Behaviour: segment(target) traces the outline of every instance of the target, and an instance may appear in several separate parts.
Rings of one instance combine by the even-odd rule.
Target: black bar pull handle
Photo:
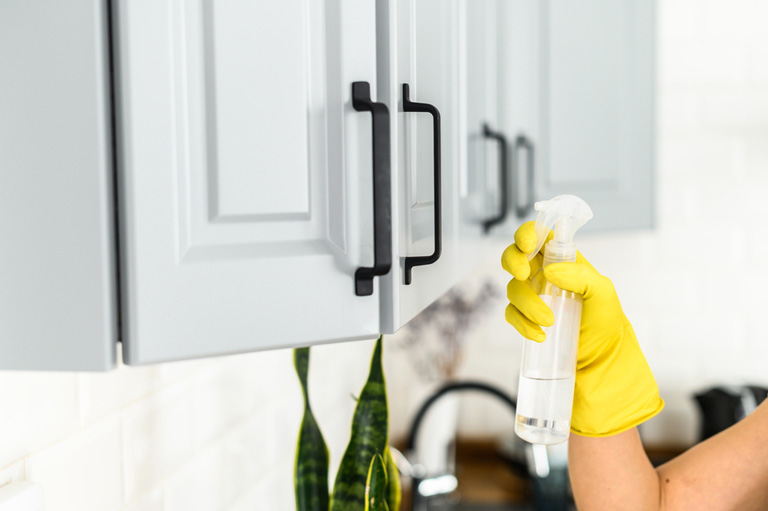
[[[519,152],[525,150],[527,155],[526,162],[526,176],[527,200],[525,204],[521,205],[515,196],[515,208],[517,216],[521,218],[526,216],[533,210],[535,199],[535,150],[532,141],[523,134],[517,136],[514,147],[513,170],[514,181],[515,185],[519,183],[518,178]]]
[[[500,205],[498,214],[493,217],[483,221],[483,232],[487,234],[493,226],[503,222],[507,215],[508,205],[508,143],[505,136],[502,133],[492,130],[488,124],[483,124],[483,137],[493,139],[498,142],[499,152],[499,185],[501,194]]]
[[[374,241],[374,262],[372,267],[359,267],[355,273],[355,295],[360,296],[368,296],[373,294],[373,280],[375,276],[385,275],[390,271],[392,262],[391,193],[391,168],[390,117],[388,108],[384,103],[372,102],[370,95],[370,84],[366,82],[352,82],[352,105],[355,111],[372,113],[373,179]]]
[[[403,111],[408,112],[414,112],[429,113],[433,120],[433,148],[434,182],[434,250],[432,254],[427,256],[410,256],[405,258],[405,284],[409,285],[412,280],[412,269],[416,266],[434,264],[440,258],[442,247],[442,220],[441,197],[441,116],[439,111],[433,104],[421,103],[411,101],[409,95],[409,84],[403,84]]]

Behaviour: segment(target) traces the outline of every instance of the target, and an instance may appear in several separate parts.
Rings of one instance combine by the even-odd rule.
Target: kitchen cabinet
[[[498,0],[462,1],[461,45],[462,55],[462,116],[461,131],[462,151],[459,159],[461,219],[459,236],[462,267],[470,272],[479,262],[488,258],[494,246],[490,243],[502,227],[515,219],[509,215],[510,206],[509,195],[511,188],[509,180],[510,158],[509,134],[500,125],[503,90],[500,89],[499,73],[505,68],[499,54],[499,38],[503,30],[498,19],[500,13]]]
[[[384,280],[388,284],[383,287],[382,331],[393,332],[434,301],[491,255],[492,231],[507,220],[509,146],[507,135],[499,130],[499,109],[498,0],[393,0],[381,3],[379,15],[379,39],[380,85],[398,118],[392,125],[394,175],[397,185],[393,190],[396,230],[393,260],[400,262]],[[428,103],[440,111],[440,141],[441,205],[436,204],[433,170],[435,164],[433,119],[425,113],[412,113],[406,106],[406,100]],[[436,262],[423,257],[435,251],[435,211],[441,210],[442,251]],[[424,258],[430,264],[411,268],[412,278],[408,285],[408,260],[414,256]],[[408,99],[404,95],[404,85],[408,86]]]
[[[0,67],[9,71],[0,80],[0,234],[9,250],[0,251],[0,368],[101,370],[114,366],[116,342],[121,339],[125,362],[139,364],[366,338],[396,331],[486,259],[499,257],[499,239],[508,241],[521,221],[531,218],[533,201],[569,192],[585,198],[596,212],[591,229],[646,227],[652,224],[654,3],[637,0],[287,0],[280,2],[75,0],[64,7],[42,2],[6,1],[0,14]]]
[[[370,274],[387,272],[390,254],[389,111],[377,98],[376,19],[375,0],[349,0],[260,2],[117,0],[120,148],[122,325],[125,360],[134,364],[373,337],[380,333],[381,282]]]
[[[498,0],[479,0],[465,4],[465,32],[464,57],[466,62],[465,83],[466,119],[464,141],[467,146],[466,164],[468,213],[474,217],[476,224],[481,224],[483,233],[487,234],[506,219],[507,207],[508,161],[509,152],[508,135],[500,130],[499,123],[500,114],[498,72],[503,63],[499,61],[498,23],[497,16]]]
[[[509,30],[502,31],[501,50],[507,65],[500,80],[504,91],[501,126],[515,138],[513,158],[513,203],[523,219],[530,219],[531,194],[538,200],[566,193],[578,195],[590,204],[596,217],[584,227],[590,230],[648,228],[653,225],[654,111],[655,2],[636,0],[613,2],[609,0],[500,0],[504,12],[501,18]]]
[[[393,242],[393,269],[383,280],[382,293],[382,332],[392,333],[448,290],[457,280],[458,218],[458,178],[460,83],[459,79],[458,0],[389,0],[381,3],[378,21],[379,36],[380,88],[392,111],[393,223],[396,227]]]
[[[113,175],[108,24],[105,2],[97,0],[72,0],[67,2],[12,0],[0,4],[0,225],[0,369],[104,370],[114,366],[117,337],[117,302],[114,233]]]

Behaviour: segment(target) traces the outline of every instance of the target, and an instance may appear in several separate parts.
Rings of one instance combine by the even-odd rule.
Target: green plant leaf
[[[297,445],[295,467],[295,481],[296,507],[297,511],[327,511],[329,507],[328,472],[328,449],[318,425],[310,408],[307,385],[307,380],[309,360],[309,348],[294,349],[294,363],[301,385],[304,397],[304,412]]]
[[[391,453],[391,449],[387,447],[386,458],[386,463],[388,484],[387,485],[387,494],[388,506],[390,511],[400,511],[400,509],[402,494],[400,475]]]
[[[387,470],[384,460],[380,454],[375,454],[372,459],[369,467],[366,484],[365,499],[365,511],[390,511],[387,502]]]
[[[385,381],[381,362],[382,338],[378,338],[374,349],[368,379],[360,394],[354,414],[350,440],[336,476],[331,507],[331,511],[359,511],[365,508],[365,499],[366,483],[371,460],[374,455],[385,453],[388,445],[388,414]]]

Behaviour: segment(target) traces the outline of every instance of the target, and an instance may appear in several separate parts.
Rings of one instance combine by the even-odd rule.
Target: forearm
[[[569,469],[572,488],[577,506],[580,511],[614,511],[618,509],[629,511],[658,511],[660,501],[660,488],[658,475],[651,464],[643,448],[636,427],[611,437],[593,438],[571,434],[569,442]]]
[[[768,508],[768,400],[748,417],[721,433],[697,445],[658,469],[662,488],[662,509],[666,511],[693,509],[723,511],[737,510],[741,511],[764,510]]]
[[[572,433],[569,444],[569,469],[575,500],[580,511],[597,511],[621,509],[643,511],[651,510],[674,511],[692,509],[718,511],[756,511],[768,509],[768,400],[747,418],[717,435],[697,445],[654,471],[643,449],[636,428],[614,436],[602,438],[586,438]]]

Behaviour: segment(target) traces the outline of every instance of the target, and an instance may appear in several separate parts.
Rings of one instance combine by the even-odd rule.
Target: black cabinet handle
[[[367,111],[372,113],[373,181],[374,237],[374,262],[372,267],[359,267],[355,273],[355,295],[360,296],[368,296],[373,294],[373,280],[375,276],[385,275],[390,271],[392,260],[391,191],[390,120],[388,107],[383,103],[373,102],[370,97],[370,84],[366,82],[353,82],[352,87],[352,105],[355,110],[362,112]]]
[[[525,205],[520,205],[517,200],[517,193],[515,196],[515,209],[518,217],[525,217],[532,211],[535,200],[534,191],[535,185],[534,181],[535,163],[535,157],[534,146],[531,140],[524,135],[518,135],[515,142],[513,164],[513,181],[516,185],[519,183],[518,178],[519,152],[524,149],[527,153],[526,164],[526,171],[527,201]]]
[[[433,105],[425,103],[412,102],[409,97],[409,84],[403,84],[403,111],[408,112],[419,112],[431,114],[433,121],[433,148],[434,182],[434,252],[428,256],[410,256],[405,258],[405,284],[410,285],[412,278],[412,269],[416,266],[434,264],[441,256],[442,239],[441,180],[441,118],[439,110]]]
[[[501,193],[500,206],[498,214],[493,217],[483,221],[483,231],[487,234],[493,226],[503,222],[507,215],[508,205],[508,144],[506,138],[502,133],[494,131],[490,128],[488,124],[483,124],[483,136],[497,141],[499,149],[499,185]]]

